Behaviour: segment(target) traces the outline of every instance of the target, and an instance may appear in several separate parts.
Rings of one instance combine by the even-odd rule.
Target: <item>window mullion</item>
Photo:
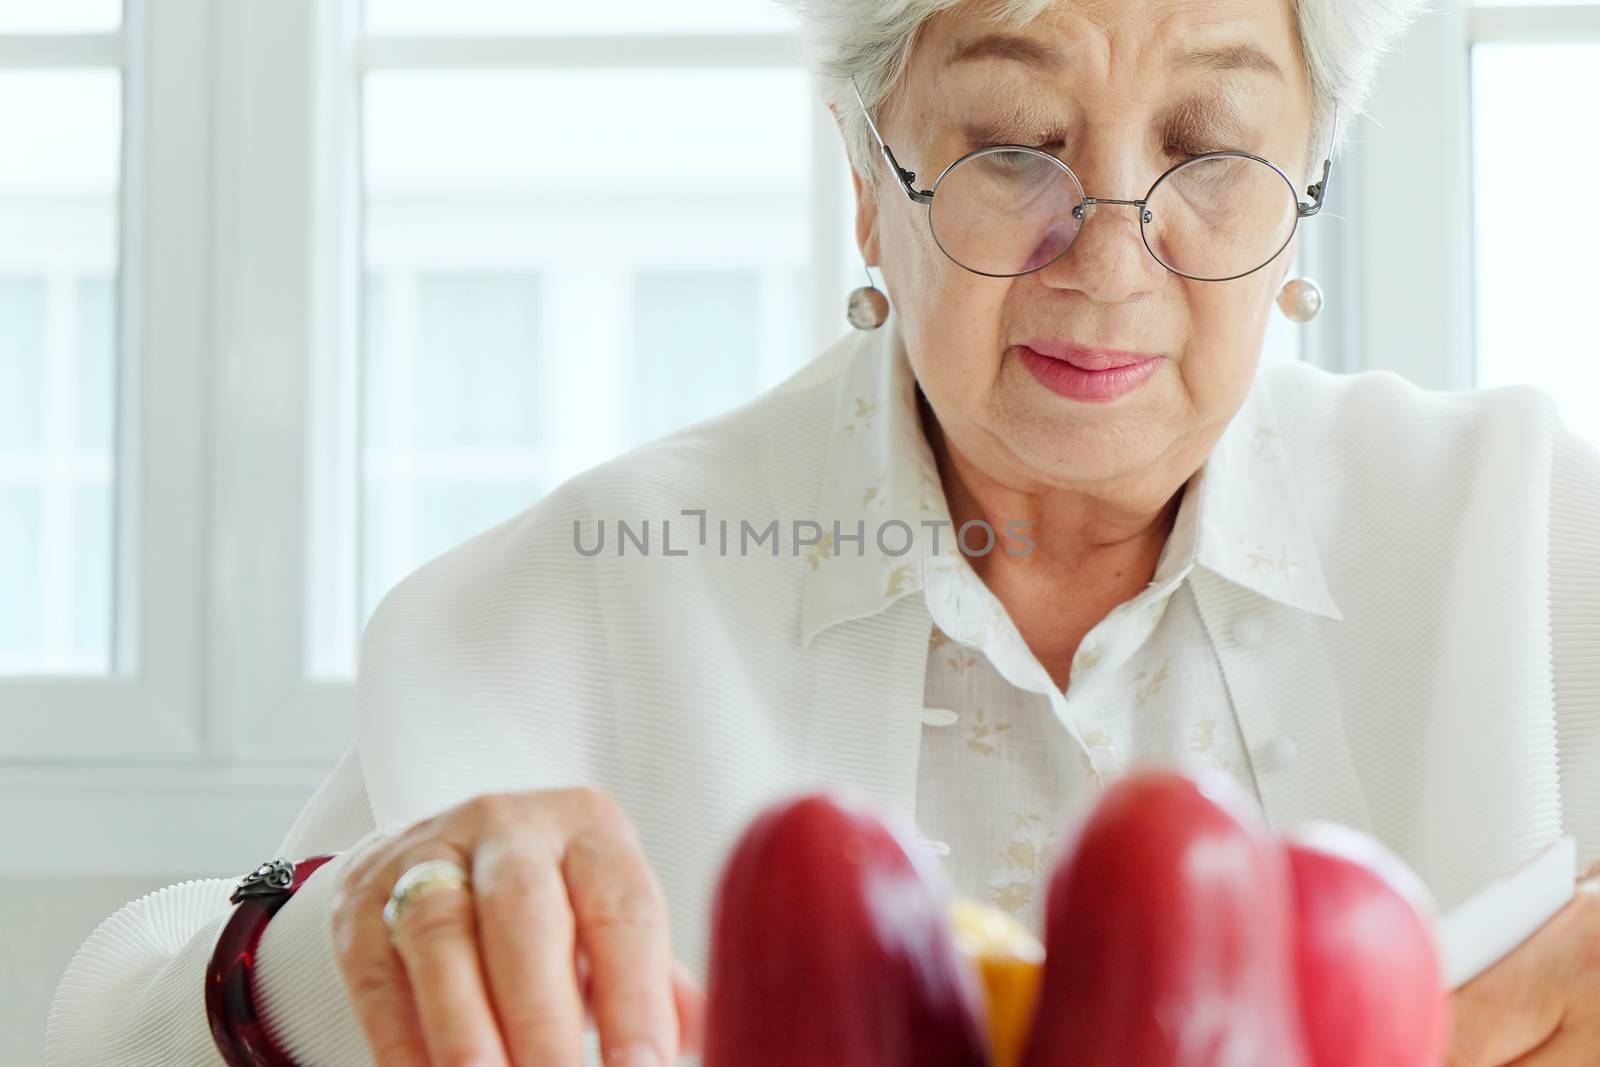
[[[118,482],[119,541],[119,659],[136,669],[140,685],[198,741],[203,732],[201,668],[207,645],[201,614],[205,555],[204,449],[199,447],[206,423],[208,251],[210,184],[208,169],[208,4],[201,0],[126,3],[128,47],[126,77],[123,224]]]
[[[1449,7],[1423,15],[1407,35],[1405,61],[1384,64],[1367,109],[1373,118],[1361,120],[1352,132],[1351,162],[1344,181],[1356,181],[1360,211],[1349,231],[1349,248],[1359,281],[1360,328],[1350,337],[1359,369],[1386,368],[1430,389],[1469,389],[1473,381],[1472,271],[1467,27],[1463,10]]]
[[[213,752],[222,758],[277,762],[328,759],[347,743],[353,724],[347,686],[319,686],[307,681],[307,576],[310,566],[312,399],[319,348],[317,282],[326,277],[317,260],[317,72],[319,61],[317,4],[287,3],[216,6],[216,221],[211,242],[217,288],[212,362],[211,529],[213,552],[208,602],[212,652],[209,660],[208,719]]]
[[[312,76],[314,95],[312,136],[313,210],[312,360],[309,399],[307,564],[304,583],[306,672],[310,678],[348,690],[356,669],[356,637],[360,629],[360,483],[362,304],[363,273],[360,263],[362,212],[359,184],[361,144],[361,77],[352,60],[360,5],[352,0],[317,5],[313,23]]]

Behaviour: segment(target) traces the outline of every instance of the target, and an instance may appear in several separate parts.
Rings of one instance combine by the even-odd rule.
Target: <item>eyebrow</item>
[[[1025,99],[1013,100],[1001,113],[952,123],[952,128],[973,145],[1014,143],[1021,137],[1034,137],[1051,141],[1069,139],[1070,121]],[[1168,115],[1163,125],[1173,136],[1179,134],[1223,140],[1242,140],[1247,134],[1249,124],[1230,96],[1213,94],[1186,96]]]
[[[945,67],[985,59],[1002,59],[1018,62],[1037,70],[1059,69],[1066,61],[1065,53],[1029,37],[1006,33],[991,33],[953,46],[945,60]],[[1246,71],[1268,74],[1283,79],[1282,70],[1276,62],[1256,45],[1245,41],[1222,45],[1197,47],[1179,55],[1173,65],[1178,68],[1204,70],[1214,72]]]
[[[1284,80],[1283,72],[1277,63],[1256,45],[1245,42],[1237,42],[1224,45],[1194,48],[1179,56],[1174,66],[1189,69],[1198,69],[1217,72],[1244,71],[1264,73]]]
[[[1012,60],[1040,70],[1059,68],[1066,61],[1063,53],[1036,40],[1015,34],[997,33],[986,35],[954,46],[946,57],[945,66],[949,67],[960,63],[992,58]]]

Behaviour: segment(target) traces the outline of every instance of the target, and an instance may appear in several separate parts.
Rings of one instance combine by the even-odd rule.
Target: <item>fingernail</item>
[[[654,1048],[646,1044],[635,1044],[622,1049],[611,1059],[608,1067],[666,1067]]]

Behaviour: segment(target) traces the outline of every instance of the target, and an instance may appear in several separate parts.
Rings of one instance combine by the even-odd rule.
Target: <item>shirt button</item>
[[[923,845],[936,855],[943,856],[949,855],[951,851],[950,847],[947,843],[929,839],[923,839]]]
[[[1250,613],[1239,617],[1234,623],[1232,629],[1233,635],[1237,643],[1245,647],[1254,647],[1260,645],[1266,638],[1266,623],[1260,614]]]
[[[1278,736],[1269,740],[1259,751],[1258,756],[1261,769],[1266,772],[1273,773],[1285,771],[1294,763],[1298,753],[1297,746],[1289,736]]]
[[[924,708],[922,712],[922,721],[925,725],[939,727],[954,725],[958,720],[958,714],[951,709],[939,708]]]

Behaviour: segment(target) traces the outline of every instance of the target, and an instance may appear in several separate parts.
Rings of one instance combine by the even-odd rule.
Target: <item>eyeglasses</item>
[[[1331,145],[1318,182],[1308,187],[1309,201],[1302,202],[1289,176],[1273,162],[1243,151],[1213,151],[1180,162],[1159,176],[1143,199],[1128,200],[1088,197],[1073,170],[1057,156],[1023,145],[989,145],[974,150],[947,166],[929,190],[917,191],[915,173],[902,168],[882,138],[853,79],[851,83],[877,145],[911,201],[928,206],[930,230],[946,257],[970,272],[988,277],[1016,277],[1037,271],[1059,259],[1074,243],[1092,209],[1101,204],[1138,207],[1142,240],[1151,255],[1169,271],[1196,281],[1229,281],[1249,275],[1266,266],[1288,246],[1300,221],[1321,211],[1331,169]]]

